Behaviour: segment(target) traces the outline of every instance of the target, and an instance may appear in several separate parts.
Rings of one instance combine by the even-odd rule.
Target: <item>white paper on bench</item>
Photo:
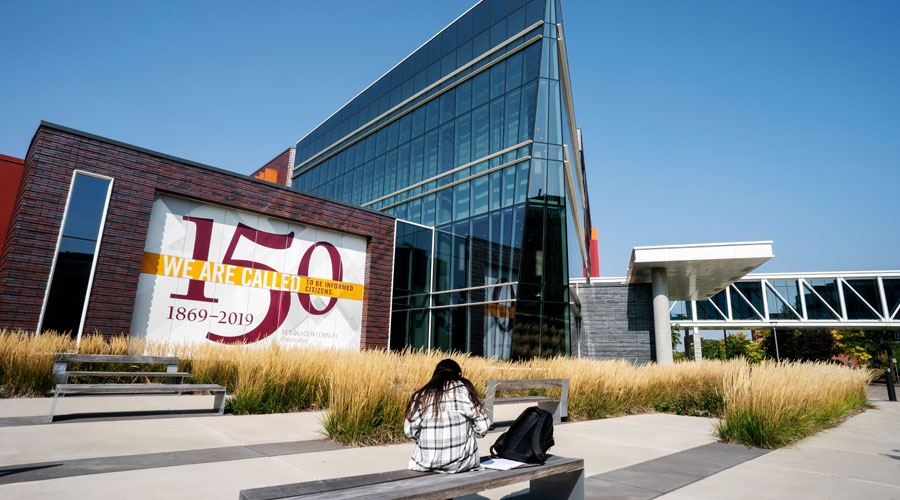
[[[508,470],[527,464],[521,462],[500,458],[492,459],[482,461],[480,465],[488,469],[504,470]]]

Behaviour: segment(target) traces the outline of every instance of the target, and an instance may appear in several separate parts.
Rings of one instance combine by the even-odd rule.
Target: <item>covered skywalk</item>
[[[747,274],[709,298],[700,300],[680,300],[670,302],[670,320],[682,329],[755,329],[778,328],[857,329],[900,329],[900,271],[869,271],[865,272]]]
[[[670,325],[690,333],[685,340],[686,348],[693,351],[693,359],[701,359],[700,330],[783,329],[849,329],[893,331],[900,338],[900,270],[884,271],[794,273],[751,273],[774,256],[771,241],[741,242],[637,247],[632,250],[627,276],[620,278],[571,279],[574,287],[624,284],[638,286],[651,284],[655,361],[664,364],[672,361],[673,355],[669,339]],[[623,311],[611,310],[606,314],[611,317]]]

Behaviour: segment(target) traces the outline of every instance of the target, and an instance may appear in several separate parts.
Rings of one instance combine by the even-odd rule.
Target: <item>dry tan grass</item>
[[[39,396],[52,389],[52,352],[174,354],[182,360],[181,368],[193,372],[195,383],[218,383],[228,387],[230,410],[236,413],[266,413],[328,408],[324,431],[333,439],[355,446],[401,441],[403,414],[408,397],[428,380],[436,364],[448,354],[437,352],[372,350],[362,352],[285,348],[274,345],[258,348],[214,344],[190,345],[151,344],[120,337],[107,342],[96,336],[86,336],[78,346],[68,337],[50,334],[36,336],[27,332],[0,331],[0,395],[6,397]],[[753,366],[742,360],[690,363],[633,365],[625,361],[597,361],[560,357],[512,363],[453,353],[466,375],[483,394],[487,378],[570,378],[569,416],[577,421],[651,410],[723,417],[718,429],[722,439],[760,446],[780,446],[819,429],[867,403],[866,388],[872,373],[819,363],[764,363]]]
[[[868,401],[866,389],[874,375],[870,370],[848,369],[838,365],[822,363],[779,363],[768,361],[757,365],[736,365],[727,374],[724,383],[725,408],[723,418],[717,426],[720,437],[726,440],[760,447],[775,448],[783,446],[831,425],[847,414],[867,405]]]

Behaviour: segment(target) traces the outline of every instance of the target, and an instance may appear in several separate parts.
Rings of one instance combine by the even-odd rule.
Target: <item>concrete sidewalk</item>
[[[876,407],[852,418],[835,428],[824,431],[791,446],[774,451],[660,497],[667,500],[686,499],[697,500],[731,498],[774,499],[900,499],[900,402],[873,401]]]
[[[237,498],[240,489],[403,469],[412,453],[412,444],[350,449],[322,440],[319,412],[249,416],[204,416],[179,413],[212,406],[208,396],[67,397],[60,405],[63,414],[92,412],[95,416],[45,424],[41,418],[49,408],[49,399],[0,400],[0,498],[110,498],[167,499]],[[900,405],[885,402],[840,426],[786,449],[771,452],[715,443],[711,419],[658,414],[637,415],[589,422],[556,425],[554,454],[584,458],[589,498],[846,498],[899,498]],[[473,498],[501,498],[527,494],[527,483],[491,490]],[[171,415],[147,417],[132,413],[125,419],[113,416],[113,411],[168,410]],[[497,420],[512,420],[522,407],[498,407]],[[483,455],[502,430],[494,431],[478,443]]]

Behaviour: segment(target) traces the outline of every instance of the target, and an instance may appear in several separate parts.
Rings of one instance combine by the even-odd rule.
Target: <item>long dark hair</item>
[[[444,359],[438,363],[431,379],[420,389],[413,394],[407,406],[406,415],[408,419],[413,419],[418,411],[424,412],[430,408],[434,417],[438,416],[440,405],[445,391],[452,382],[458,381],[467,389],[469,397],[478,412],[484,411],[484,405],[473,385],[469,380],[462,376],[461,369],[458,363],[451,359]]]

